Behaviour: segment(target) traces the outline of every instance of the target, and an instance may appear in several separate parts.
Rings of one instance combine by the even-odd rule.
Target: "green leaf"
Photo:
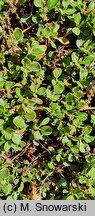
[[[3,163],[4,165],[4,158],[3,160],[2,156],[0,156],[0,167]]]
[[[40,7],[44,6],[43,5],[43,0],[34,0],[34,5],[39,8]]]
[[[28,122],[33,121],[34,121],[35,117],[36,119],[36,115],[35,111],[31,110],[29,110],[25,115],[25,117]]]
[[[66,108],[68,111],[73,109],[73,106],[68,104],[66,104]]]
[[[2,190],[5,195],[7,195],[11,193],[12,189],[12,185],[11,184],[5,185],[7,184],[3,185]]]
[[[93,125],[94,127],[95,125],[95,115],[92,114],[91,117],[91,122]]]
[[[81,121],[85,121],[87,119],[87,115],[88,114],[84,113],[79,112],[77,115],[78,119]]]
[[[19,4],[23,5],[27,0],[19,0]]]
[[[48,124],[50,120],[50,118],[46,117],[48,118],[46,118],[41,122],[40,126]]]
[[[90,143],[94,141],[95,141],[95,136],[85,135],[83,138],[86,143]]]
[[[19,188],[18,187],[18,192],[22,192],[22,191],[24,188],[24,183],[22,181]]]
[[[0,102],[0,106],[4,106],[4,101],[1,97]]]
[[[2,168],[0,171],[0,178],[5,179],[7,179],[9,177],[9,173],[10,174],[8,169],[6,168]]]
[[[69,140],[67,136],[64,136],[62,139],[62,144],[66,144],[65,143],[67,144]]]
[[[86,56],[82,62],[82,64],[84,64],[88,65],[92,63],[95,59],[95,55],[88,55],[90,56]]]
[[[79,148],[80,152],[85,153],[85,147],[86,147],[85,143],[84,143],[80,140]]]
[[[16,96],[18,97],[18,101],[21,102],[25,99],[23,98],[21,93],[21,89],[17,87],[16,90]]]
[[[17,144],[18,146],[21,142],[21,137],[23,137],[19,134],[14,133],[12,139],[13,143]]]
[[[9,129],[7,129],[4,134],[6,140],[11,140],[12,136],[12,131]]]
[[[21,21],[22,23],[26,23],[31,19],[31,15],[29,14],[27,14],[21,17]]]
[[[64,178],[60,178],[62,179],[56,183],[56,187],[59,188],[62,186],[63,186],[63,188],[67,186],[67,182]]]
[[[88,71],[87,70],[81,69],[80,72],[80,80],[82,80],[86,79],[87,75],[88,75]]]
[[[60,162],[61,156],[59,153],[57,156],[56,154],[56,158],[57,162]]]
[[[13,33],[15,38],[17,41],[21,41],[23,38],[23,33],[21,29],[17,27],[16,29],[15,27],[14,33]]]
[[[29,58],[25,57],[22,61],[23,66],[28,70],[31,72],[31,71],[36,72],[40,71],[41,67],[39,63],[35,61],[31,61]]]
[[[83,135],[87,135],[91,133],[92,129],[92,127],[91,126],[87,126],[83,128],[82,133]]]
[[[73,101],[74,97],[73,94],[69,93],[66,95],[66,100],[68,103]]]
[[[89,2],[89,4],[87,8],[87,11],[88,13],[94,10],[95,6],[95,5],[94,1],[90,1],[92,2]]]
[[[48,167],[51,169],[55,168],[54,167],[52,160],[51,162],[48,162]]]
[[[74,21],[78,26],[81,20],[81,14],[79,13],[75,14],[74,15]]]
[[[83,184],[87,184],[88,182],[88,180],[86,176],[80,176],[79,181],[79,183]]]
[[[43,102],[40,98],[34,98],[36,97],[32,98],[32,101],[40,105],[44,103]]]
[[[30,70],[31,72],[32,68],[31,63],[32,63],[30,59],[26,57],[22,60],[22,63],[25,69]]]
[[[4,120],[2,119],[0,119],[0,128],[3,128]]]
[[[50,28],[46,27],[43,29],[43,36],[47,38],[49,38],[51,36],[51,32],[52,33]]]
[[[91,196],[95,197],[95,188],[90,186],[89,191],[89,192],[91,195]]]
[[[37,94],[41,96],[44,96],[45,94],[46,88],[45,87],[41,87],[37,90]]]
[[[89,178],[95,179],[95,168],[93,166],[87,174],[87,176],[91,177]]]
[[[62,74],[62,72],[61,68],[56,68],[53,70],[53,74],[56,79],[59,79],[57,78],[61,76],[60,75]]]
[[[35,141],[36,140],[43,140],[41,133],[39,131],[35,131],[34,134]]]
[[[43,126],[42,128],[41,126],[41,131],[42,135],[45,135],[46,136],[51,134],[52,132],[52,128],[49,126]]]
[[[69,195],[66,200],[75,200],[74,196],[73,195]]]
[[[73,62],[77,63],[78,61],[78,57],[76,53],[74,51],[71,56]]]
[[[51,146],[49,146],[48,149],[50,152],[54,152],[56,150]]]
[[[23,118],[20,116],[16,116],[13,120],[13,122],[17,128],[24,129],[26,129],[26,125]]]
[[[69,15],[73,15],[75,13],[76,9],[74,8],[68,8],[67,10],[63,10],[62,13],[63,14],[65,14],[69,16]]]
[[[52,41],[54,40],[50,40],[50,43],[53,48],[56,49],[56,44]]]
[[[40,71],[41,67],[39,63],[35,61],[34,60],[31,64],[31,68],[33,69],[30,69],[34,72],[36,72]]]
[[[4,144],[4,148],[5,152],[8,152],[11,147],[10,142],[7,142]]]
[[[63,189],[62,193],[63,191],[63,194],[67,194],[68,192],[68,190],[67,189]]]
[[[60,0],[47,0],[47,4],[48,10],[52,10],[54,7],[55,9],[55,7],[59,1]]]
[[[72,27],[72,32],[76,35],[78,36],[80,33],[80,29],[78,27],[74,27],[73,29]]]
[[[56,94],[60,94],[64,91],[64,87],[60,82],[55,85],[54,86],[54,93]]]
[[[73,146],[72,145],[71,150],[74,154],[77,154],[79,151],[78,147],[76,146],[77,147]]]
[[[79,49],[83,44],[83,40],[81,39],[79,40],[78,41],[77,39],[76,44]]]
[[[38,46],[34,46],[30,51],[30,55],[31,53],[32,55],[33,56],[37,59],[39,60],[41,57],[41,56],[45,54],[47,47],[48,46],[42,45],[36,45]]]

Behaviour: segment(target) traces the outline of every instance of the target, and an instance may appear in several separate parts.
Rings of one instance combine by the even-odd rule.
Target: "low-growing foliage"
[[[27,199],[61,199],[66,200],[95,199],[95,1],[89,0],[36,0],[32,1],[28,0],[0,0],[0,50],[1,48],[0,57],[0,195],[1,199],[10,199],[14,200]]]

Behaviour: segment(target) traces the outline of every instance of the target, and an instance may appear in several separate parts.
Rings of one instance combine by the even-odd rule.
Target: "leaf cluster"
[[[26,0],[19,0],[15,1],[1,0],[0,3],[0,50],[0,119],[0,195],[1,199],[33,199],[34,196],[33,191],[40,194],[42,199],[63,199],[67,200],[74,199],[95,199],[95,2],[90,0],[79,0],[75,1],[67,0],[36,0],[32,1]],[[36,189],[32,190],[35,184]]]

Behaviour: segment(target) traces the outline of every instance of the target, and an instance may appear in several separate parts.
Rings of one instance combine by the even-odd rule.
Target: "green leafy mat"
[[[95,199],[95,1],[89,0],[36,0],[32,1],[26,0],[0,0],[0,51],[0,143],[0,195],[1,199],[11,199],[15,200],[28,199],[61,199],[66,200]]]

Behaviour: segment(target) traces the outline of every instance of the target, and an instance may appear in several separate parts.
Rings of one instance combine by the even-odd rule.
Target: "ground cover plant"
[[[9,199],[13,200],[30,199],[40,199],[87,200],[95,200],[95,1],[89,0],[0,0],[0,199]]]

